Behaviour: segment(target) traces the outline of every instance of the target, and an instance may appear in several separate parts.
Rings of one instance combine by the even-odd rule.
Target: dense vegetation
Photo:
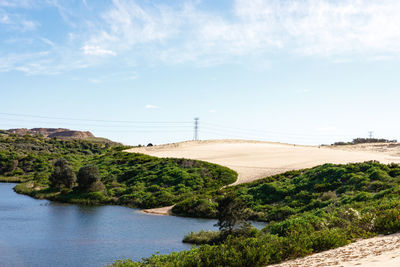
[[[396,164],[384,165],[377,162],[370,162],[341,165],[327,164],[309,169],[289,172],[265,178],[252,183],[229,187],[222,187],[235,181],[237,173],[227,168],[205,162],[181,159],[161,159],[139,154],[124,153],[125,147],[115,143],[96,141],[47,139],[39,136],[22,136],[0,133],[0,181],[21,181],[14,190],[37,197],[75,203],[98,204],[119,204],[143,208],[149,208],[176,204],[172,212],[186,216],[218,218],[221,232],[206,232],[189,234],[186,241],[204,244],[190,250],[164,255],[155,255],[140,262],[125,261],[115,262],[117,266],[261,266],[341,246],[360,238],[400,231],[400,166]],[[237,229],[237,225],[247,226],[243,221],[243,217],[266,221],[267,225],[262,231],[244,227]]]
[[[343,165],[327,164],[310,169],[298,171],[293,171],[270,177],[248,184],[225,188],[220,194],[233,194],[247,206],[248,210],[254,217],[267,221],[267,226],[261,231],[252,230],[240,235],[230,235],[220,242],[216,233],[205,232],[198,234],[191,234],[187,238],[206,244],[190,250],[166,255],[155,255],[140,262],[121,261],[114,264],[118,266],[261,266],[278,262],[345,245],[359,238],[371,237],[377,234],[388,234],[400,231],[400,165],[395,164],[385,165],[375,162],[360,163]],[[210,205],[218,205],[217,200],[222,195],[219,195],[209,201]],[[186,209],[194,209],[188,205]]]
[[[0,138],[0,180],[25,182],[15,187],[15,191],[36,197],[67,202],[87,204],[115,204],[128,205],[132,207],[149,208],[171,205],[177,202],[200,195],[205,195],[235,181],[237,176],[235,172],[227,168],[205,162],[181,159],[162,159],[140,154],[127,153],[122,151],[125,147],[115,143],[111,143],[77,140],[63,140],[44,138],[40,136],[20,136],[9,134],[2,134]]]
[[[340,141],[341,142],[336,142],[332,145],[352,145],[370,143],[397,143],[397,140],[380,139],[376,138],[355,138],[350,142],[346,142]]]
[[[20,136],[13,134],[7,134],[4,132],[0,134],[0,181],[13,181],[20,182],[33,179],[37,182],[42,182],[47,180],[53,170],[53,164],[56,159],[63,158],[67,160],[77,171],[77,166],[87,158],[104,153],[114,147],[119,147],[118,144],[106,140],[102,141],[72,140],[66,140],[53,138],[49,139],[39,135],[34,136],[30,135]]]

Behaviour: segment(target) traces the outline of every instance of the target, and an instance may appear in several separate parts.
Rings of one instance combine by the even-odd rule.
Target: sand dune
[[[364,147],[352,148],[354,146],[336,147],[332,147],[304,146],[253,141],[237,140],[211,140],[209,141],[191,141],[157,146],[134,148],[127,150],[129,152],[137,152],[159,157],[169,157],[184,158],[202,160],[226,166],[234,170],[238,173],[238,179],[234,184],[246,183],[272,175],[291,170],[308,168],[327,163],[341,163],[360,162],[372,160],[376,160],[382,163],[400,163],[400,154],[371,150]]]
[[[276,265],[269,265],[272,267],[323,267],[321,266],[338,267],[360,266],[367,267],[396,267],[400,266],[400,233],[387,236],[380,236],[363,240],[347,245],[347,246],[311,255],[306,257],[284,262]]]

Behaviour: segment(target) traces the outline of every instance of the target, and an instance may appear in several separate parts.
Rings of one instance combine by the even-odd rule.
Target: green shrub
[[[201,231],[199,232],[191,232],[184,237],[183,242],[186,243],[190,243],[199,245],[202,244],[213,244],[219,242],[220,238],[220,234],[219,231]]]
[[[400,231],[400,208],[393,208],[395,209],[391,209],[383,211],[382,212],[378,213],[375,224],[375,229],[378,233],[387,234],[395,233],[399,231]]]

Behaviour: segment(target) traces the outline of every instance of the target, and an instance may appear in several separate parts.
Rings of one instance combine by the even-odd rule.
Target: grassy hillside
[[[400,166],[396,164],[384,165],[377,162],[360,163],[343,165],[327,164],[307,170],[293,171],[270,177],[254,182],[224,189],[224,193],[233,193],[246,204],[253,215],[268,222],[265,228],[254,235],[254,230],[251,235],[232,236],[221,243],[200,246],[191,250],[165,255],[155,255],[141,262],[124,261],[115,263],[116,266],[262,266],[345,245],[359,238],[365,238],[380,234],[388,234],[400,231]],[[184,211],[195,209],[196,204],[186,203],[179,208]],[[210,209],[217,204],[212,200],[207,201]]]
[[[2,134],[0,138],[0,181],[19,181],[24,183],[17,185],[15,189],[17,192],[27,194],[35,197],[74,203],[93,204],[115,204],[128,205],[132,207],[147,208],[159,207],[176,203],[185,199],[194,197],[198,194],[204,195],[236,180],[237,174],[230,169],[213,164],[199,161],[179,159],[162,159],[140,154],[123,153],[122,150],[127,148],[115,143],[85,140],[62,140],[37,136],[19,136]],[[81,193],[77,189],[57,191],[49,187],[49,177],[53,169],[53,163],[60,158],[65,158],[75,172],[84,165],[94,165],[99,168],[102,182],[105,186],[105,190],[101,192],[87,193]]]
[[[76,140],[65,140],[53,138],[45,138],[40,135],[35,136],[29,135],[21,136],[13,134],[7,134],[4,132],[0,134],[0,180],[5,182],[11,180],[21,182],[33,179],[38,182],[49,176],[52,170],[52,164],[54,160],[61,157],[66,159],[76,168],[88,158],[104,153],[109,150],[119,148],[119,144],[108,141],[98,140],[100,141]]]

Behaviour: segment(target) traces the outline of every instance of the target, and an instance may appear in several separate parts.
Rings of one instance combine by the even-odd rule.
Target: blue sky
[[[193,1],[107,0],[0,0],[0,128],[62,127],[90,131],[96,134],[129,144],[163,143],[192,139],[193,117],[200,117],[200,139],[231,138],[252,139],[307,144],[319,144],[367,136],[369,131],[373,131],[375,137],[400,139],[399,107],[400,61],[400,2],[396,0],[323,0],[281,1],[273,0]]]

